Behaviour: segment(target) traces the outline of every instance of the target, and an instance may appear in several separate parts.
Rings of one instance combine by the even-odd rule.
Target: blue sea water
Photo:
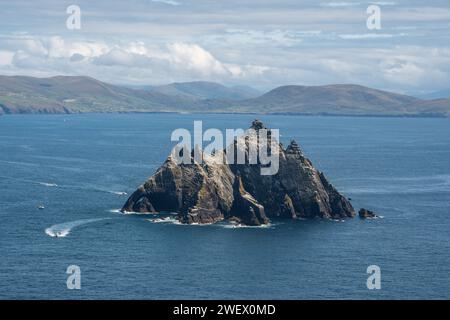
[[[150,216],[121,214],[117,212],[127,198],[122,192],[130,193],[157,169],[166,158],[174,144],[169,140],[172,130],[178,128],[192,129],[194,120],[203,120],[204,128],[247,128],[255,115],[93,114],[89,115],[0,116],[0,299],[346,299],[450,299],[450,119],[277,116],[260,116],[267,126],[280,129],[283,143],[295,138],[315,164],[342,193],[351,198],[355,208],[371,208],[385,218],[376,220],[314,221],[276,220],[269,228],[230,228],[226,225],[187,226],[170,223],[153,223]],[[66,285],[68,265],[78,265],[81,269],[81,290],[69,290]],[[368,265],[378,265],[381,269],[381,290],[367,290]]]

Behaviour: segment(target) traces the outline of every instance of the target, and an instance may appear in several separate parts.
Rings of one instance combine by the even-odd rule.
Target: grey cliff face
[[[204,155],[202,164],[177,164],[170,155],[158,171],[133,193],[122,208],[123,212],[157,213],[162,212],[177,212],[180,222],[190,224],[197,223],[202,224],[218,222],[224,219],[247,225],[256,226],[269,223],[271,217],[278,217],[294,219],[319,217],[326,219],[340,219],[355,216],[355,212],[349,201],[343,196],[328,182],[323,173],[314,168],[310,160],[304,156],[297,143],[293,140],[285,150],[279,142],[271,152],[279,154],[279,171],[273,175],[261,175],[261,164],[219,164],[214,157],[224,157],[228,149],[223,150],[212,155]],[[255,119],[251,128],[256,130],[265,129],[264,125]],[[244,149],[248,156],[249,143],[247,140]],[[237,148],[237,140],[234,144],[227,148]],[[245,139],[245,136],[237,139]]]

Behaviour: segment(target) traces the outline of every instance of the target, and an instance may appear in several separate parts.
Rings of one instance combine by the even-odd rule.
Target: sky
[[[60,0],[22,1],[0,0],[0,74],[44,77],[58,75],[86,75],[114,84],[135,85],[155,85],[187,81],[213,81],[229,85],[248,85],[264,91],[282,85],[319,85],[341,83],[353,83],[397,92],[421,94],[450,88],[450,0],[381,0],[377,1],[325,0],[141,0],[114,1]],[[366,23],[369,16],[367,9],[372,4],[381,9],[381,30],[369,30]],[[81,10],[80,29],[68,29],[67,24],[69,5],[77,5]]]

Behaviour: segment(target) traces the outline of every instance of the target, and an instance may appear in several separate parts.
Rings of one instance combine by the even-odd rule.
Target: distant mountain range
[[[229,87],[210,82],[198,82],[176,83],[160,86],[140,88],[131,88],[108,84],[89,77],[75,76],[60,76],[48,78],[39,78],[20,76],[0,76],[0,114],[37,113],[134,112],[171,112],[194,113],[255,113],[278,114],[362,115],[377,116],[450,116],[450,99],[425,100],[409,96],[369,88],[357,85],[345,84],[318,86],[282,86],[263,94],[252,88],[243,86]]]
[[[172,96],[197,99],[213,99],[237,101],[257,97],[261,95],[261,92],[253,88],[246,86],[241,86],[227,87],[217,83],[201,81],[195,81],[197,82],[174,83],[166,85],[153,87],[149,89],[150,91]]]
[[[443,90],[437,91],[419,96],[419,98],[427,100],[434,99],[450,99],[450,89],[445,89],[447,90]]]

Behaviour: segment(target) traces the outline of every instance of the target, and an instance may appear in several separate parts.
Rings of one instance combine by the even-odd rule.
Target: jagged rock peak
[[[255,130],[257,131],[263,129],[267,129],[265,125],[260,120],[256,119],[252,122],[252,124],[250,128]]]
[[[297,142],[293,139],[290,143],[288,147],[286,148],[286,152],[291,154],[295,154],[302,155],[302,152]]]

